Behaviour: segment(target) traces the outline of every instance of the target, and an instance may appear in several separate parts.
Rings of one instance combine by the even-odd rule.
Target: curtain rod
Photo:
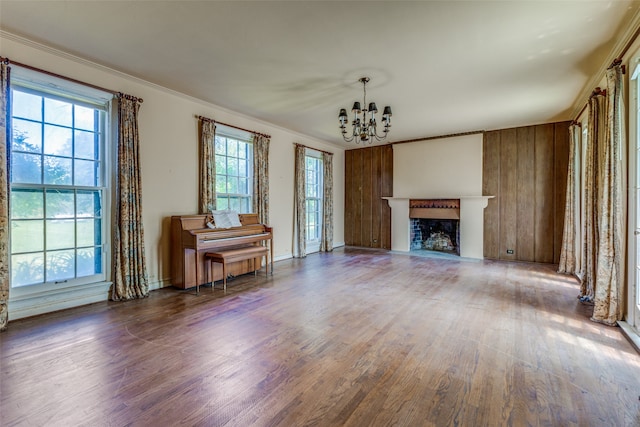
[[[265,137],[270,139],[271,137],[270,135],[250,130],[218,121],[203,116],[197,115],[195,117],[202,121],[214,123],[240,130]]]
[[[317,151],[323,153],[331,155],[335,154],[334,153],[326,151],[312,147],[307,146],[303,144],[297,143],[293,143],[293,145],[302,147]]]
[[[589,97],[589,99],[599,95],[606,96],[606,90],[607,89],[603,90],[599,87],[596,87],[592,93]],[[587,102],[580,111],[576,117],[573,121],[576,122],[579,117],[583,114],[588,106],[588,100]]]
[[[0,61],[34,71],[50,76],[54,77],[92,88],[98,90],[105,92],[110,93],[116,96],[121,96],[127,99],[136,100],[141,103],[143,102],[143,99],[131,95],[127,95],[120,92],[105,88],[78,80],[45,70],[25,64],[15,61],[11,60],[7,58],[0,57]]]

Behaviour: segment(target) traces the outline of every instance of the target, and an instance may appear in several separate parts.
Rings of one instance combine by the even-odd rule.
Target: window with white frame
[[[216,187],[216,209],[221,210],[231,209],[243,213],[248,213],[252,212],[253,172],[253,145],[248,139],[215,134]]]
[[[319,242],[322,224],[322,212],[323,208],[322,197],[323,193],[322,178],[323,173],[322,166],[322,161],[320,157],[307,154],[305,158],[306,184],[306,238],[308,242]]]
[[[46,79],[40,84],[29,78],[21,79],[19,72],[12,74],[11,99],[11,154],[10,177],[11,186],[10,221],[11,289],[55,289],[104,281],[106,276],[105,267],[108,257],[105,249],[109,241],[107,214],[109,210],[105,157],[105,132],[107,128],[110,97],[98,91],[93,98],[89,88],[80,95]]]

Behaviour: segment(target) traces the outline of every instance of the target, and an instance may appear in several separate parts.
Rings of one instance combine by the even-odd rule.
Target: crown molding
[[[600,66],[598,70],[587,82],[581,91],[573,107],[573,111],[571,116],[573,120],[577,120],[588,100],[595,87],[599,85],[607,70],[614,60],[638,38],[638,33],[640,30],[640,8],[637,8],[629,23],[624,25],[625,31],[617,37],[617,40],[607,57],[604,63]],[[624,63],[628,58],[630,53],[627,49],[622,59]]]
[[[235,116],[239,118],[251,121],[251,122],[288,133],[298,138],[344,151],[349,148],[327,141],[318,139],[302,133],[241,113],[192,96],[157,84],[89,60],[83,58],[64,51],[23,37],[0,29],[0,40],[5,39],[13,41],[52,55],[67,60],[101,71],[144,86],[163,92],[208,108],[213,108],[223,113]],[[203,113],[205,116],[211,114]],[[274,133],[270,131],[266,133]]]

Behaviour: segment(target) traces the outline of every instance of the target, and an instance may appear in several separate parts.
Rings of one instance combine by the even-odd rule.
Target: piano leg
[[[195,271],[196,291],[196,295],[199,295],[199,282],[198,265],[199,263],[198,258],[198,253],[196,249],[195,257],[196,255],[195,264]]]

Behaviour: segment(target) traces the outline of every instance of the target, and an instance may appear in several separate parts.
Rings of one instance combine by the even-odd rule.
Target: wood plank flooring
[[[589,322],[590,309],[577,302],[578,286],[573,279],[554,273],[554,266],[493,261],[464,261],[411,256],[378,250],[348,248],[277,263],[273,277],[247,275],[229,282],[228,290],[204,288],[199,296],[170,288],[152,292],[149,298],[127,302],[105,302],[10,323],[8,332],[0,334],[0,426],[503,426],[540,425],[559,426],[640,426],[640,357],[617,329]]]

